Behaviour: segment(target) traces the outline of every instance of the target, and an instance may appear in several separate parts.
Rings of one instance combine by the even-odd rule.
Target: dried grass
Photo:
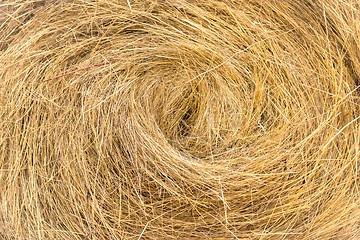
[[[360,136],[360,8],[358,0],[220,0],[50,0],[1,0],[0,8],[0,238],[17,240],[40,239],[315,239],[359,239],[360,208],[359,178]]]

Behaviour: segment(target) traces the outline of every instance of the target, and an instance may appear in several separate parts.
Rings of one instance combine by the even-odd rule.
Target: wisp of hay
[[[85,0],[1,0],[0,5],[0,240],[21,240],[210,239],[296,239],[337,240],[360,239],[360,4],[357,0]]]

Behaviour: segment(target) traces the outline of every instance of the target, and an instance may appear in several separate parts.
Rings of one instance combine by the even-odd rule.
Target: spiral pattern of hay
[[[2,0],[0,7],[0,239],[24,240],[43,239],[281,239],[359,239],[360,205],[359,181],[360,133],[360,8],[358,0],[156,0],[49,0]]]

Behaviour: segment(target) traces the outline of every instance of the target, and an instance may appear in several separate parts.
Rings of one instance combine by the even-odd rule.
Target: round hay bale
[[[360,239],[359,159],[360,155],[360,7],[357,0],[281,0],[50,0],[2,0],[0,7],[0,238],[17,240],[50,239],[296,239]]]

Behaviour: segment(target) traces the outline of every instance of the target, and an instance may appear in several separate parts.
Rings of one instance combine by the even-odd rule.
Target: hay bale
[[[359,239],[360,205],[359,185],[360,125],[359,83],[360,75],[360,9],[358,1],[292,0],[196,0],[69,0],[57,1],[3,0],[0,4],[0,77],[0,238],[5,239],[312,239]]]

